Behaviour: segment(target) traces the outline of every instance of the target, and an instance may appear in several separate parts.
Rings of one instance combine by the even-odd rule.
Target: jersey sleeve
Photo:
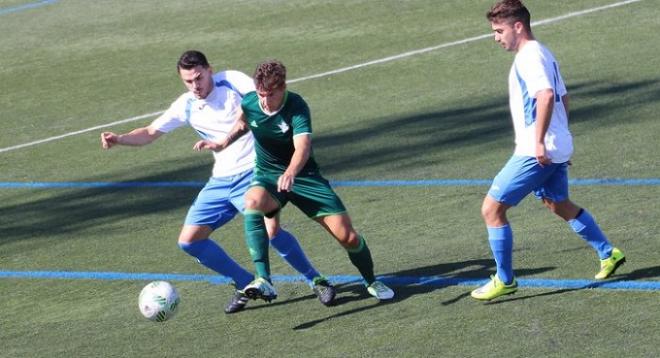
[[[185,108],[187,100],[182,96],[170,105],[170,107],[162,114],[152,122],[150,126],[161,132],[168,133],[179,127],[183,126],[187,124],[185,114]]]
[[[230,83],[232,88],[236,91],[243,97],[250,92],[255,91],[255,87],[253,79],[247,75],[241,72],[232,70],[228,70],[223,73],[225,80]]]
[[[293,136],[304,134],[312,134],[311,116],[310,111],[308,105],[302,100],[297,104],[297,108],[292,118]]]
[[[538,92],[545,89],[554,89],[551,68],[554,62],[544,57],[540,51],[530,51],[523,53],[520,57],[516,59],[516,64],[517,70],[527,87],[528,93],[534,98]]]

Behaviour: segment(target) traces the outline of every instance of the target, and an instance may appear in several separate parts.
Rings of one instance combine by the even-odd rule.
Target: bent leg
[[[589,244],[597,253],[601,260],[609,258],[611,256],[613,248],[595,220],[588,211],[576,205],[568,199],[560,202],[555,202],[545,197],[543,200],[544,205],[549,208],[552,212],[561,217],[570,225],[574,232]]]
[[[266,224],[269,233],[271,246],[273,246],[279,254],[288,264],[305,277],[305,278],[310,284],[317,277],[321,276],[308,259],[298,241],[292,234],[280,227],[277,222],[275,224],[275,228],[270,228],[269,225],[272,225],[272,221],[277,221],[277,218],[266,219]]]
[[[352,263],[359,271],[367,284],[370,285],[375,281],[374,266],[370,251],[364,238],[357,233],[352,226],[350,217],[346,214],[336,214],[314,218],[347,250],[349,258]]]
[[[241,289],[254,279],[253,275],[247,271],[230,257],[217,243],[209,238],[210,235],[213,230],[208,226],[204,225],[184,225],[179,236],[178,245],[183,251],[196,258],[199,263],[216,272],[233,280],[237,289]]]

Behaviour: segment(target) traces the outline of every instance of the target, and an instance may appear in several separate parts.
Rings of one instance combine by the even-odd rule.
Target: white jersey
[[[552,89],[554,93],[554,106],[548,130],[545,136],[545,142],[547,154],[554,163],[562,163],[569,160],[573,151],[572,136],[568,128],[568,120],[566,110],[561,98],[568,93],[560,73],[558,64],[552,53],[537,41],[529,41],[517,53],[509,75],[509,99],[515,134],[515,155],[535,157],[536,95],[539,90]]]
[[[239,71],[225,71],[213,74],[214,88],[205,99],[197,99],[192,92],[185,93],[172,103],[168,110],[152,122],[151,126],[159,131],[166,133],[185,125],[190,125],[204,139],[212,140],[217,142],[222,141],[234,126],[243,96],[247,93],[255,90],[253,79]],[[253,168],[255,163],[254,141],[251,133],[247,133],[221,152],[213,152],[215,161],[212,173],[212,177],[222,177],[231,176]]]

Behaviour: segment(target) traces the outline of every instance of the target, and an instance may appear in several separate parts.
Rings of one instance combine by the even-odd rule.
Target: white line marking
[[[345,72],[377,64],[385,63],[454,46],[468,43],[492,37],[492,34],[489,33],[439,45],[407,52],[363,63],[317,74],[299,78],[288,81],[288,83],[294,83],[328,76]],[[48,142],[116,125],[156,116],[161,114],[165,111],[159,111],[151,113],[137,116],[114,122],[85,129],[39,140],[27,143],[4,148],[0,148],[0,153]],[[626,5],[642,1],[643,0],[627,0],[612,4],[570,13],[560,16],[532,22],[532,26],[537,26],[549,24],[570,18]]]
[[[93,127],[56,136],[43,139],[10,147],[0,149],[0,153],[21,148],[52,141],[83,133],[116,125],[130,122],[158,115],[165,111],[159,111],[129,118],[122,120],[117,121],[106,124]]]

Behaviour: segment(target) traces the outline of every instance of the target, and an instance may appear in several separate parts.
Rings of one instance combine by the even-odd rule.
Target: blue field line
[[[0,278],[27,279],[97,280],[150,281],[162,280],[175,282],[182,281],[206,282],[219,285],[228,285],[232,283],[231,279],[220,275],[198,274],[106,272],[45,271],[0,271]],[[619,281],[615,280],[601,281],[570,279],[519,279],[518,284],[522,287],[549,289],[602,289],[648,291],[660,291],[660,281]],[[488,279],[475,279],[452,277],[430,276],[382,276],[378,278],[390,286],[405,286],[416,285],[437,287],[458,286],[479,286],[486,283]],[[336,275],[327,277],[334,284],[362,283],[361,277],[354,275]],[[293,283],[306,282],[304,277],[299,275],[272,275],[273,283]]]
[[[183,187],[200,188],[204,186],[206,182],[198,181],[168,181],[140,182],[133,182],[0,182],[0,189],[38,189],[61,188],[179,188]],[[350,181],[345,180],[329,181],[333,187],[395,187],[442,186],[446,187],[463,186],[488,186],[493,181],[489,179],[436,179],[434,180],[372,180]],[[584,178],[569,180],[569,184],[577,186],[660,186],[660,178]]]
[[[41,0],[43,1],[38,1],[21,5],[10,7],[4,8],[0,8],[0,15],[4,15],[23,11],[43,6],[51,4],[56,2],[59,0]]]

